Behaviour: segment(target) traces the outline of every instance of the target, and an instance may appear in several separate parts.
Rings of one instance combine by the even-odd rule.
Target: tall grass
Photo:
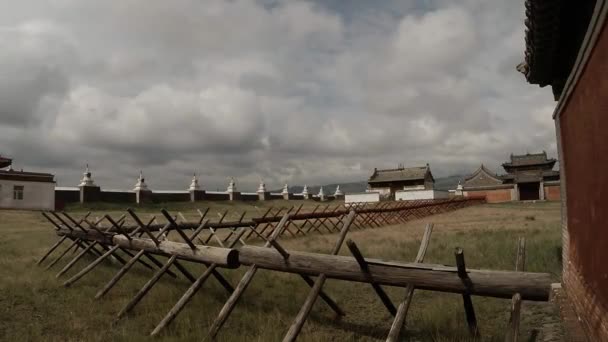
[[[10,341],[149,341],[149,333],[189,286],[187,280],[165,277],[159,282],[129,316],[115,323],[115,315],[148,279],[152,275],[150,271],[138,265],[102,300],[93,300],[95,293],[117,271],[117,265],[104,263],[70,288],[61,287],[63,279],[56,279],[55,274],[66,261],[49,271],[35,265],[36,260],[56,239],[49,226],[35,212],[0,211],[0,339]],[[454,264],[453,248],[463,247],[467,264],[471,268],[514,270],[516,245],[519,236],[525,236],[527,243],[527,271],[551,273],[555,281],[559,281],[561,269],[559,257],[560,239],[559,206],[556,202],[524,205],[487,205],[468,208],[394,226],[351,232],[348,237],[356,241],[365,257],[410,261],[415,257],[426,221],[435,222],[435,228],[425,261],[433,263]],[[309,289],[298,276],[262,270],[258,273],[219,335],[219,341],[280,341],[298,311]],[[348,314],[339,321],[321,300],[317,301],[300,337],[299,341],[383,341],[393,320],[368,284],[330,280],[324,288]],[[404,341],[465,341],[469,340],[461,295],[426,291],[416,291],[403,336]],[[162,341],[201,341],[228,296],[214,279],[210,279],[173,323],[157,340]],[[486,341],[501,341],[508,318],[509,300],[473,297],[482,338]],[[556,316],[552,305],[524,302],[521,330],[523,338]],[[328,253],[335,242],[336,235],[324,234],[284,240],[285,248]],[[384,287],[396,305],[403,298],[404,288]],[[234,285],[245,270],[220,270]],[[204,272],[203,265],[188,265],[194,275]],[[84,259],[69,274],[86,265]],[[536,218],[532,221],[525,218],[532,215]],[[248,205],[234,208],[244,210]],[[340,254],[348,254],[344,247]]]

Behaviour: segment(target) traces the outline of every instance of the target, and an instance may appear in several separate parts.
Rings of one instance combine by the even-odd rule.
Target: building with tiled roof
[[[12,169],[12,160],[4,157],[0,157],[0,168],[9,168],[4,170],[0,170],[0,208],[9,209],[24,209],[51,210],[55,209],[55,184],[54,175],[46,173],[20,171]]]
[[[12,163],[12,159],[4,157],[0,155],[0,169],[9,167]]]
[[[463,190],[465,196],[485,196],[489,202],[498,202],[522,200],[559,200],[559,186],[560,176],[559,171],[552,170],[556,162],[554,158],[548,158],[545,151],[541,153],[515,155],[511,154],[510,161],[501,164],[507,173],[503,175],[498,175],[492,172],[482,164],[476,171],[464,179]]]
[[[383,198],[394,198],[397,191],[430,190],[434,189],[434,179],[428,164],[424,166],[414,167],[405,167],[402,165],[393,169],[375,169],[368,181],[368,191],[379,192]]]

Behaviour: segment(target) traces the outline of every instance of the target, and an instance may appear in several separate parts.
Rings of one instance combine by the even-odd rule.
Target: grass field
[[[6,341],[150,341],[149,333],[189,286],[187,280],[164,277],[127,318],[115,323],[115,315],[151,276],[150,271],[138,265],[101,300],[93,300],[95,294],[113,275],[118,266],[106,262],[70,288],[60,286],[66,278],[56,279],[55,274],[68,261],[63,261],[47,272],[35,262],[58,239],[38,212],[0,211],[0,339]],[[356,231],[349,234],[367,257],[409,261],[415,257],[426,221],[436,223],[425,262],[454,264],[453,251],[456,246],[464,248],[468,267],[503,270],[514,270],[517,237],[524,236],[527,241],[527,271],[550,272],[557,282],[561,275],[560,253],[561,238],[559,203],[543,203],[486,205],[471,207],[394,226]],[[297,313],[309,290],[299,276],[261,270],[257,275],[220,333],[218,341],[280,341]],[[348,314],[339,321],[334,320],[333,315],[321,300],[317,301],[298,341],[384,341],[393,320],[369,285],[329,280],[324,288]],[[468,341],[468,334],[460,295],[416,290],[403,334],[403,341]],[[156,341],[201,341],[227,298],[226,291],[210,278],[203,288],[167,330]],[[472,297],[483,341],[503,341],[510,300]],[[521,329],[522,338],[527,338],[532,330],[556,319],[552,306],[544,303],[524,302]],[[329,253],[338,235],[325,234],[284,240],[284,246],[289,249]],[[265,209],[250,204],[212,203],[212,211],[231,209],[256,215]],[[405,289],[384,287],[396,305],[401,299]],[[245,270],[220,270],[235,285]],[[204,271],[203,265],[190,265],[191,271],[197,275]],[[194,208],[190,204],[169,208],[186,212]],[[94,209],[117,212],[125,208],[114,206]],[[158,213],[158,207],[140,208],[141,212]],[[73,207],[69,209],[79,215],[90,208]],[[68,274],[72,274],[85,265],[85,258]],[[345,245],[341,254],[349,253]],[[273,205],[289,205],[275,201]]]

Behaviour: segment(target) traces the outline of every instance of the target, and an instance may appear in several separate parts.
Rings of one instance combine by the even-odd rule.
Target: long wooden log
[[[132,237],[130,240],[123,235],[103,235],[93,231],[85,233],[77,231],[62,230],[56,231],[60,235],[67,235],[75,238],[98,242],[107,246],[113,246],[117,245],[124,249],[129,249],[138,251],[143,250],[146,252],[170,257],[175,256],[180,259],[201,263],[211,264],[215,263],[222,267],[235,268],[239,267],[238,252],[233,249],[198,245],[194,251],[187,243],[174,242],[165,240],[160,242],[157,247],[151,239],[138,238]]]
[[[417,288],[421,289],[457,293],[464,293],[468,291],[472,295],[487,296],[501,298],[510,298],[516,293],[520,293],[523,300],[547,301],[550,293],[551,275],[546,273],[517,272],[507,271],[492,271],[467,269],[468,275],[473,286],[468,290],[459,277],[456,267],[432,264],[416,263],[389,262],[371,258],[366,260],[369,265],[369,271],[375,282],[379,284],[404,287],[411,283]],[[260,268],[292,273],[296,273],[314,276],[324,273],[330,278],[369,283],[369,276],[362,272],[356,260],[352,257],[293,251],[288,251],[290,256],[287,263],[279,252],[273,249],[251,246],[243,246],[239,249],[239,262],[244,265],[256,265]]]

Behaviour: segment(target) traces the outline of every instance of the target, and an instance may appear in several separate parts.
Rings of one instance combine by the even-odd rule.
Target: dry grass
[[[137,266],[103,299],[97,301],[92,298],[97,291],[116,271],[116,265],[104,264],[70,288],[61,287],[62,279],[55,279],[58,266],[49,271],[35,265],[36,261],[56,239],[48,224],[36,212],[0,211],[0,339],[8,341],[130,341],[149,340],[148,334],[188,287],[188,282],[182,279],[163,278],[126,319],[114,323],[114,316],[151,275],[147,269]],[[414,258],[426,222],[435,222],[435,227],[426,261],[434,263],[453,264],[453,247],[464,247],[468,266],[474,268],[513,269],[517,237],[525,236],[528,243],[527,267],[529,271],[551,272],[557,282],[561,271],[559,256],[560,236],[560,215],[558,203],[487,205],[472,207],[395,226],[357,231],[348,234],[368,257],[408,261]],[[297,313],[309,289],[298,276],[267,271],[260,271],[220,333],[219,341],[279,341]],[[383,341],[393,320],[368,285],[329,280],[325,288],[338,302],[347,314],[341,321],[335,321],[331,312],[319,299],[300,337],[299,341]],[[417,291],[408,318],[404,340],[419,341],[464,341],[468,339],[460,295]],[[227,297],[225,291],[211,278],[158,341],[201,341]],[[509,300],[473,297],[483,341],[501,341],[508,318]],[[546,320],[554,319],[554,312],[548,305],[525,302],[523,308],[522,337],[526,337]],[[284,245],[290,249],[321,252],[328,252],[335,242],[336,234],[284,240]],[[253,205],[214,204],[213,211],[221,211],[225,208],[257,212]],[[244,270],[221,270],[233,284],[237,283]],[[404,289],[385,288],[396,304],[403,295]],[[190,268],[195,275],[203,272],[203,266],[191,264]],[[141,212],[157,212],[158,207],[140,208]],[[182,206],[172,209],[186,211],[193,207]],[[85,209],[71,208],[79,216]],[[84,268],[85,262],[81,260],[75,269]],[[102,208],[118,213],[119,208]],[[278,201],[274,205],[292,205]]]

